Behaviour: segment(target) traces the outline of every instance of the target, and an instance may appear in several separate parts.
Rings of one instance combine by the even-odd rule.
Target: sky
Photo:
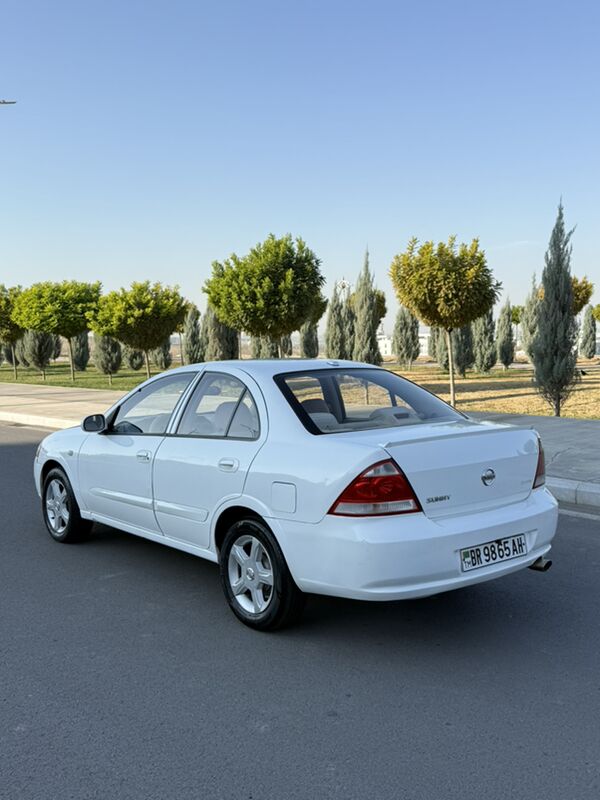
[[[26,285],[44,279],[102,280],[106,291],[145,278],[178,285],[188,298],[204,306],[202,287],[214,261],[246,252],[270,233],[300,235],[321,259],[329,294],[336,279],[356,280],[367,245],[376,281],[389,298],[388,332],[397,306],[387,271],[394,254],[404,250],[409,238],[444,240],[453,233],[463,242],[478,236],[505,297],[522,304],[535,270],[539,277],[558,202],[563,198],[567,225],[574,226],[572,271],[596,281],[595,302],[600,302],[600,266],[597,239],[600,205],[600,5],[592,2],[390,2],[386,0],[260,0],[91,2],[3,0],[0,12],[0,99],[17,99],[15,106],[0,106],[0,283]]]

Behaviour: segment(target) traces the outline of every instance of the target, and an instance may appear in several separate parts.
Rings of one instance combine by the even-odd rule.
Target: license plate
[[[527,554],[526,535],[518,535],[485,543],[461,550],[460,555],[462,571],[469,571],[523,556]]]

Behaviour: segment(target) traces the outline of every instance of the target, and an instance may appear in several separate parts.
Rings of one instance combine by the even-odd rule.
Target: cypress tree
[[[90,357],[88,330],[80,333],[71,339],[73,363],[74,370],[81,372],[86,370]],[[56,346],[54,335],[50,334],[52,337],[52,352],[51,356],[53,359]]]
[[[497,335],[496,344],[498,360],[502,363],[506,370],[514,362],[515,344],[512,322],[512,310],[508,299],[500,311],[497,327]]]
[[[341,358],[351,360],[353,356],[355,336],[355,330],[356,320],[351,298],[349,287],[347,287],[341,299],[341,320],[342,342],[342,354]]]
[[[62,340],[61,336],[57,334],[53,334],[53,343],[54,343],[52,356],[52,360],[55,361],[60,357],[62,350]]]
[[[150,356],[155,365],[162,371],[167,370],[172,364],[172,358],[170,340],[169,336],[162,344],[162,345],[154,349],[150,352]]]
[[[251,359],[261,359],[262,346],[261,337],[253,336],[251,339]]]
[[[585,311],[583,323],[580,348],[582,355],[586,358],[590,359],[594,357],[596,353],[596,320],[595,320],[592,307],[588,305]]]
[[[536,285],[535,274],[532,279],[532,286],[529,295],[527,296],[521,317],[520,325],[521,341],[522,347],[530,360],[533,361],[532,354],[533,344],[537,331],[540,296],[540,288]]]
[[[201,347],[200,313],[196,306],[191,306],[186,316],[183,333],[184,338],[183,343],[183,350],[186,363],[191,364],[204,362],[205,354]]]
[[[437,355],[436,350],[438,338],[438,328],[434,326],[430,326],[427,347],[427,353],[433,360],[437,360]]]
[[[354,297],[355,327],[353,360],[376,365],[380,365],[382,361],[377,339],[377,331],[380,319],[378,314],[377,297],[372,274],[369,267],[369,255],[368,250],[365,255],[364,265],[357,282]]]
[[[318,327],[317,324],[309,320],[303,324],[300,330],[300,349],[301,357],[306,358],[317,358],[319,354]]]
[[[208,305],[204,316],[203,327],[207,340],[205,355],[206,361],[211,361],[235,359],[239,359],[239,340],[237,331],[219,321],[212,307]]]
[[[293,352],[293,347],[290,333],[281,337],[280,342],[280,352],[282,357],[290,357]]]
[[[444,330],[437,327],[435,336],[436,336],[435,348],[436,356],[436,360],[440,368],[445,372],[449,372],[449,359],[446,336]]]
[[[26,368],[30,367],[30,363],[27,357],[25,345],[25,332],[21,338],[16,342],[15,347],[15,357],[18,364]]]
[[[392,346],[392,350],[399,364],[407,365],[409,369],[413,362],[418,356],[420,351],[419,332],[419,323],[417,318],[404,306],[400,306],[397,315],[393,333]]]
[[[342,305],[338,291],[337,286],[334,286],[333,294],[329,303],[329,309],[327,319],[325,337],[325,350],[327,358],[332,359],[342,359],[346,357],[344,340],[345,336],[343,328],[342,311]]]
[[[25,358],[29,364],[40,370],[40,371],[45,382],[46,376],[46,370],[50,362],[53,351],[53,342],[52,335],[45,332],[31,330],[27,330],[23,337],[23,350]]]
[[[13,347],[9,344],[3,342],[2,347],[3,357],[11,366],[19,362],[15,355],[13,358]]]
[[[543,295],[539,307],[537,334],[532,347],[536,389],[552,408],[556,417],[560,416],[562,407],[575,387],[579,377],[576,367],[577,326],[573,312],[573,293],[570,268],[570,261],[572,249],[570,242],[573,231],[566,232],[563,207],[561,202],[546,254],[542,282]]]
[[[473,344],[474,366],[477,372],[482,373],[486,373],[490,371],[495,364],[497,359],[497,354],[495,342],[495,328],[492,308],[487,313],[473,322],[472,326]]]
[[[470,324],[452,331],[454,359],[455,366],[459,375],[464,378],[467,370],[473,366],[474,360],[472,331]]]
[[[98,334],[94,334],[93,362],[97,370],[108,377],[108,384],[112,387],[112,375],[116,373],[120,368],[122,361],[122,349],[120,343],[116,340],[108,336],[103,336]]]
[[[131,370],[138,371],[144,366],[145,361],[143,352],[139,350],[134,349],[127,345],[122,345],[122,359]]]

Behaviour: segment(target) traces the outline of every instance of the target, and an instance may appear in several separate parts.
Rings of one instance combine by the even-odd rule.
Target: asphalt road
[[[525,799],[598,800],[600,790],[600,521],[562,516],[550,573],[525,571],[501,580],[424,600],[381,605],[311,597],[302,627],[276,634],[256,634],[237,622],[224,602],[214,564],[107,528],[99,528],[88,543],[68,546],[54,543],[45,531],[31,477],[32,458],[42,431],[0,425],[0,799],[5,800],[130,800],[213,800],[277,800],[335,798],[466,800]]]

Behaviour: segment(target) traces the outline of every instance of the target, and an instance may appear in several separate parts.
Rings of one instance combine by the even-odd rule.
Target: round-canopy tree
[[[183,323],[188,307],[177,287],[166,287],[159,283],[152,284],[146,281],[132,283],[130,289],[121,288],[101,297],[96,310],[89,315],[89,323],[92,330],[96,333],[114,338],[133,349],[144,352],[147,377],[150,377],[149,352],[161,346],[170,335]]]
[[[290,233],[280,239],[271,234],[264,242],[258,244],[243,258],[234,254],[224,262],[213,262],[212,277],[206,281],[204,289],[219,320],[233,329],[243,331],[254,337],[265,336],[276,341],[298,329],[310,315],[315,296],[319,294],[324,282],[320,269],[320,261],[301,238],[292,239]]]
[[[94,312],[98,305],[101,289],[101,282],[91,283],[72,281],[64,281],[59,283],[46,282],[37,283],[20,293],[15,303],[13,318],[16,323],[24,328],[60,335],[67,340],[70,358],[71,380],[74,381],[74,365],[72,339],[88,329],[88,316]]]
[[[24,334],[24,329],[13,320],[13,313],[16,300],[21,292],[21,287],[15,287],[7,288],[2,284],[0,284],[0,339],[10,351],[10,359],[6,358],[12,363],[14,377],[17,381],[17,359],[15,353],[15,346],[17,342]]]
[[[442,242],[436,245],[431,240],[419,246],[416,238],[411,239],[405,252],[394,257],[390,270],[390,276],[400,302],[412,311],[423,323],[444,329],[449,358],[451,404],[455,406],[454,367],[452,349],[451,333],[454,329],[466,326],[487,312],[495,304],[501,285],[494,279],[478,240],[474,239],[469,246],[462,242],[457,248],[456,239],[453,235],[446,243]]]

